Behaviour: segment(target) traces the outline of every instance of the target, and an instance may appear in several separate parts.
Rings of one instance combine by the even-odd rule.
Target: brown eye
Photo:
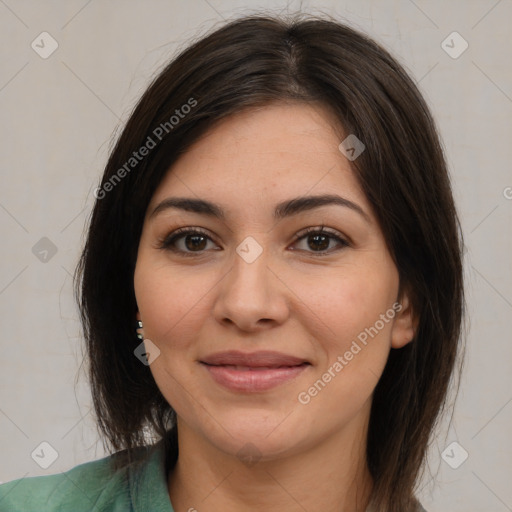
[[[207,233],[197,229],[190,229],[180,228],[165,238],[160,247],[164,249],[168,250],[188,256],[189,255],[200,254],[208,249],[208,242],[214,242]]]
[[[329,254],[332,252],[349,246],[348,242],[335,233],[327,231],[322,228],[311,228],[300,236],[295,243],[301,242],[303,246],[298,249],[308,252],[319,254],[317,255]]]
[[[207,244],[207,238],[202,235],[185,235],[184,239],[185,241],[185,245],[187,249],[192,251],[199,250],[204,250]]]
[[[328,249],[330,242],[331,237],[327,235],[323,234],[314,234],[307,236],[308,246],[315,251],[322,251]]]

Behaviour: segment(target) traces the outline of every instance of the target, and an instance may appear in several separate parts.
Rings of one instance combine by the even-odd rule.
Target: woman
[[[0,510],[196,511],[369,511],[404,512],[424,510],[414,496],[431,433],[444,403],[457,356],[464,303],[461,262],[462,240],[443,153],[433,121],[419,91],[400,65],[374,41],[335,21],[313,18],[290,21],[255,15],[231,22],[186,49],[159,74],[140,100],[110,156],[100,186],[78,272],[77,286],[89,356],[91,385],[99,427],[114,455],[56,475],[16,481],[0,486]]]

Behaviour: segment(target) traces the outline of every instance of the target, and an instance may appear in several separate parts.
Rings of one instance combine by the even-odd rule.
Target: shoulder
[[[131,510],[130,492],[127,465],[117,470],[112,467],[116,454],[98,460],[79,465],[65,472],[48,476],[30,477],[20,479],[0,485],[0,512],[86,512],[93,511],[125,512]],[[136,453],[141,456],[141,450]]]

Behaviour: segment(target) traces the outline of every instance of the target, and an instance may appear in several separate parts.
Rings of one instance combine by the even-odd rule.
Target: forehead
[[[338,147],[344,136],[342,128],[332,114],[324,106],[301,103],[280,103],[246,110],[221,120],[185,152],[169,170],[155,193],[151,203],[155,203],[170,195],[195,195],[226,203],[236,199],[263,203],[272,196],[276,201],[284,197],[305,195],[311,193],[342,193],[346,198],[365,203],[364,195],[349,162]]]
[[[191,150],[197,156],[205,158],[222,158],[224,154],[235,158],[241,148],[245,154],[274,156],[284,153],[302,155],[318,155],[319,153],[332,152],[339,144],[342,133],[341,127],[331,112],[324,105],[296,102],[276,103],[259,107],[250,108],[221,120],[192,146]]]

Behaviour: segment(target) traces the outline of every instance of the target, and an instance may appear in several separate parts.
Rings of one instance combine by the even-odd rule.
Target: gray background
[[[437,476],[435,483],[427,472],[419,495],[428,511],[501,512],[512,509],[512,405],[511,344],[512,288],[512,202],[511,143],[512,103],[511,36],[512,4],[511,0],[401,1],[237,1],[233,0],[147,1],[56,1],[0,0],[0,74],[1,144],[0,231],[2,236],[0,278],[1,348],[0,371],[0,481],[58,472],[105,455],[94,426],[86,378],[79,371],[82,355],[80,329],[70,281],[83,239],[83,230],[112,139],[150,79],[177,50],[226,19],[266,7],[273,12],[303,10],[313,13],[327,12],[368,33],[393,52],[417,81],[434,113],[444,141],[467,244],[466,271],[470,321],[466,364],[451,426],[446,418],[430,451],[430,471]],[[45,30],[58,42],[58,49],[45,60],[31,46],[32,40],[47,52],[51,41],[38,36]],[[51,462],[52,451],[42,441],[48,442],[59,455],[46,470],[35,463]],[[450,33],[457,31],[470,46],[455,59],[444,50],[457,54],[463,49],[463,41]],[[450,467],[461,462],[464,449],[470,456],[456,469]]]

